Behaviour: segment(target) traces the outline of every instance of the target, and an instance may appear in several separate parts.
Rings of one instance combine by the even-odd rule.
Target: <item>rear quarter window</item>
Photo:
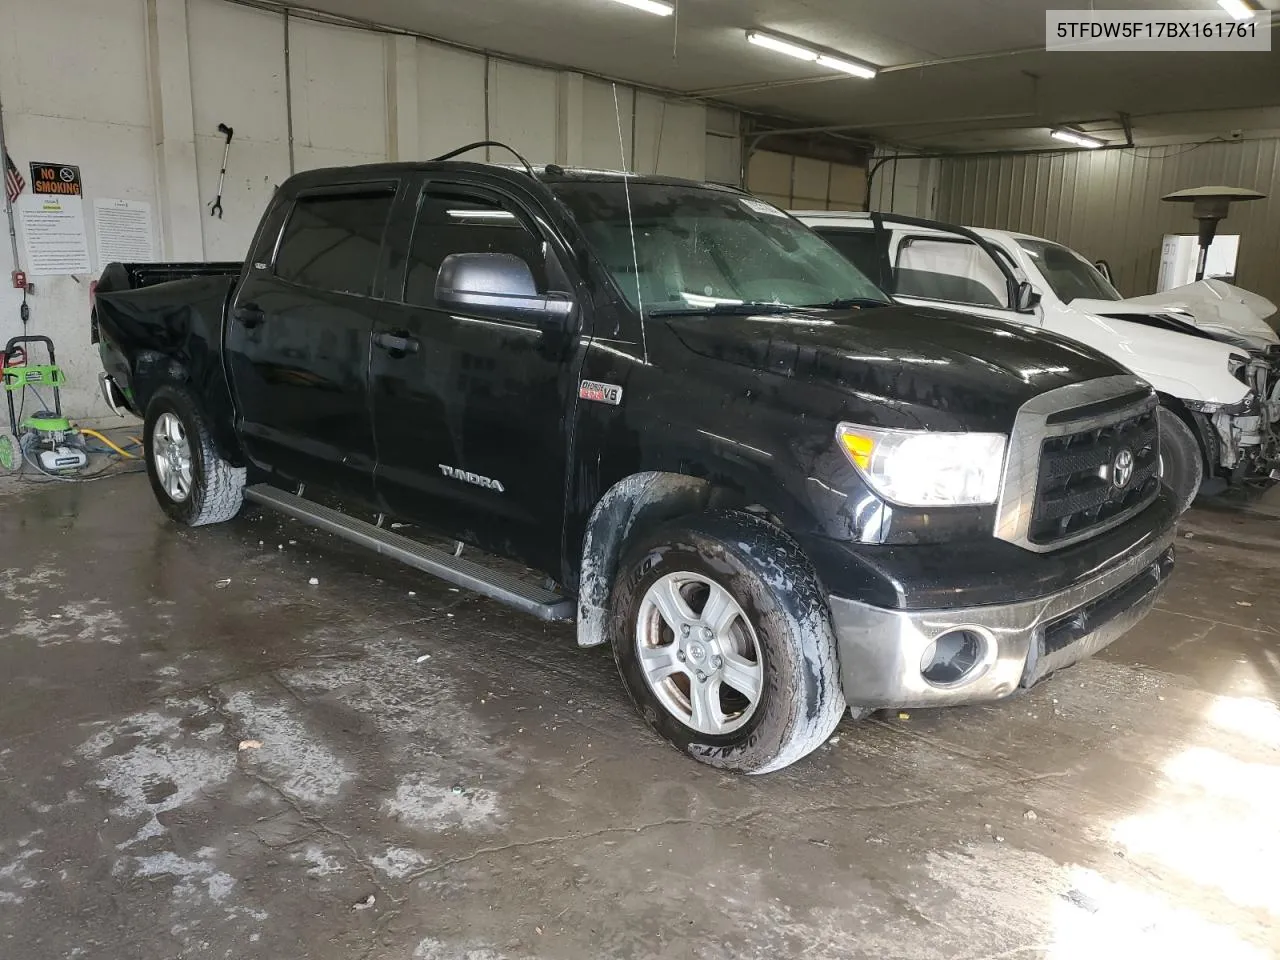
[[[366,296],[371,295],[381,256],[384,237],[395,195],[394,186],[355,189],[351,192],[304,195],[298,198],[285,226],[275,264],[275,274],[281,279],[319,290]]]

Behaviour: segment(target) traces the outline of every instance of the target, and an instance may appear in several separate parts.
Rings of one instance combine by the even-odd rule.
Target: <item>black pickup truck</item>
[[[107,401],[143,418],[150,482],[171,518],[191,526],[233,519],[246,500],[267,506],[547,620],[575,619],[581,646],[610,643],[625,685],[649,724],[680,749],[706,763],[757,774],[778,769],[814,750],[849,711],[980,702],[1005,697],[1111,643],[1151,609],[1173,566],[1174,511],[1161,485],[1153,390],[1090,349],[1031,329],[896,305],[822,239],[783,212],[736,189],[664,178],[447,160],[306,172],[287,180],[265,212],[245,264],[185,271],[179,266],[110,266],[97,287],[93,315]],[[393,517],[547,575],[522,578],[388,529]]]

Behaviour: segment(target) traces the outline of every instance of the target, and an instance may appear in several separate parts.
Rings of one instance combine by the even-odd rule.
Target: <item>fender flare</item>
[[[584,648],[607,643],[605,624],[612,587],[623,548],[633,532],[676,517],[705,510],[710,501],[713,488],[708,481],[687,475],[654,471],[646,471],[628,476],[614,484],[599,500],[592,511],[583,540],[578,590],[577,643]]]
[[[1218,440],[1209,422],[1203,416],[1198,416],[1192,411],[1178,398],[1163,392],[1157,392],[1159,403],[1172,412],[1190,428],[1198,443],[1204,465],[1206,478],[1214,476],[1219,466],[1217,450]]]

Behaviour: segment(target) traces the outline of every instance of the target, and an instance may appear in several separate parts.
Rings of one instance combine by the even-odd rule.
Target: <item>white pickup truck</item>
[[[903,304],[936,307],[1041,328],[1075,339],[1117,360],[1153,385],[1161,398],[1160,420],[1163,476],[1185,510],[1199,492],[1229,483],[1280,478],[1280,340],[1267,319],[1275,316],[1277,307],[1266,299],[1215,279],[1152,295],[1125,300],[1099,269],[1072,249],[1040,238],[1002,230],[960,227],[916,218],[855,212],[797,211],[793,215],[814,229]]]

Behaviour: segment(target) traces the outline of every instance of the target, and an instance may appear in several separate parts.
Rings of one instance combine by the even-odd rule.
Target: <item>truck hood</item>
[[[900,419],[933,429],[1008,429],[1018,408],[1033,396],[1079,381],[1128,373],[1123,367],[1085,346],[1043,331],[957,313],[899,306],[851,310],[793,310],[784,314],[734,315],[694,315],[665,318],[666,325],[686,348],[702,356],[817,386],[839,389],[857,401],[901,414]]]
[[[1280,337],[1267,320],[1276,314],[1277,306],[1267,299],[1219,280],[1201,281],[1160,293],[1117,301],[1076,299],[1070,306],[1083,312],[1123,319],[1129,316],[1149,318],[1148,323],[1165,318],[1169,329],[1200,333],[1213,339],[1254,350],[1262,350],[1280,342]]]

